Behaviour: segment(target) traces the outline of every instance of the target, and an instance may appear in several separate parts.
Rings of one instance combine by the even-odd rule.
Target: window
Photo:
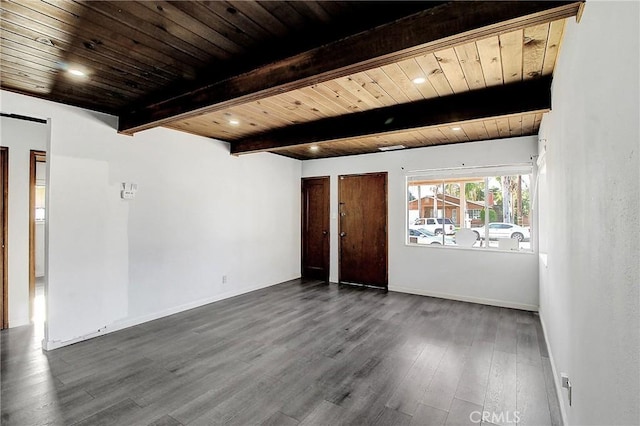
[[[481,210],[479,209],[469,209],[471,210],[467,210],[467,218],[472,220],[475,219],[480,219],[481,217]]]
[[[521,164],[519,165],[419,171],[407,173],[406,180],[408,198],[407,205],[408,230],[406,243],[418,245],[422,244],[458,247],[465,244],[456,241],[456,234],[461,229],[468,229],[474,233],[464,232],[469,236],[475,235],[475,242],[470,238],[467,247],[486,249],[531,251],[532,247],[531,223],[532,219],[532,164]],[[437,237],[429,239],[424,235],[417,235],[415,231],[426,231]],[[436,211],[438,216],[429,217]]]
[[[41,185],[36,185],[35,190],[35,221],[40,222],[45,220],[45,191],[46,187]]]

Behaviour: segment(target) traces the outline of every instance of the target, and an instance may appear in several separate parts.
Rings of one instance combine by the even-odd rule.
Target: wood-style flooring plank
[[[125,399],[79,422],[74,423],[74,426],[109,426],[115,424],[122,424],[121,419],[130,413],[139,410],[141,408],[130,399]]]
[[[517,359],[518,363],[525,363],[541,367],[541,359],[539,345],[536,328],[534,324],[518,323],[517,326]]]
[[[191,423],[195,425],[228,424],[245,425],[250,423],[247,419],[253,418],[253,422],[260,423],[266,420],[265,416],[266,412],[271,412],[268,408],[276,406],[278,399],[275,403],[273,396],[278,394],[278,392],[281,388],[281,384],[274,378],[266,374],[253,378],[251,385],[239,388],[231,394],[220,394],[218,399],[209,400],[208,406],[202,415],[187,423]]]
[[[153,421],[146,426],[183,426],[182,424],[170,416],[168,415],[164,415],[159,418]]]
[[[553,376],[553,372],[549,358],[543,358],[542,362],[544,373],[547,396],[549,407],[551,423],[552,426],[561,426],[563,425],[559,402],[556,390]]]
[[[549,406],[543,369],[541,365],[533,365],[517,362],[517,406],[519,414],[519,425],[533,425],[538,426],[551,425],[551,420]]]
[[[470,347],[461,345],[453,345],[448,347],[446,352],[441,361],[439,366],[424,395],[421,402],[426,405],[446,411],[448,412],[455,396],[458,385],[464,371],[464,367],[469,353]]]
[[[465,365],[455,393],[456,398],[462,400],[481,406],[484,404],[486,391],[489,378],[493,353],[493,343],[476,342],[470,349],[470,353]]]
[[[203,389],[209,388],[203,392],[196,393],[190,398],[175,404],[176,409],[169,413],[172,417],[185,424],[206,416],[219,405],[233,398],[236,394],[257,388],[259,383],[263,383],[261,387],[265,387],[276,380],[266,375],[266,371],[256,368],[252,366],[235,375],[220,381],[217,376],[212,375]]]
[[[343,408],[325,400],[322,400],[316,408],[300,422],[301,426],[330,425],[339,424],[344,412]]]
[[[478,413],[482,413],[482,406],[455,398],[452,402],[450,411],[444,424],[447,425],[467,425],[472,426],[477,424],[476,420],[480,417],[475,414]]]
[[[437,426],[444,425],[448,415],[448,412],[443,410],[438,409],[423,404],[419,404],[415,414],[413,415],[412,419],[411,426],[421,426],[428,425]]]
[[[32,326],[0,332],[2,424],[24,426],[45,424],[208,425],[214,424],[317,425],[465,424],[472,409],[498,413],[522,410],[524,423],[561,424],[560,415],[547,350],[537,313],[393,292],[385,292],[316,281],[292,280],[45,353]]]
[[[295,426],[299,424],[299,421],[293,418],[286,415],[279,411],[276,411],[263,422],[262,421],[261,426]]]
[[[429,386],[434,375],[439,366],[446,349],[440,346],[428,345],[424,349],[407,374],[386,404],[389,408],[403,412],[410,415],[414,415],[420,404],[426,391]]]
[[[281,412],[295,419],[304,420],[311,416],[316,412],[323,403],[331,404],[324,399],[326,392],[323,386],[315,384],[311,384],[306,387],[289,400],[284,403],[280,409]]]
[[[494,350],[491,367],[489,380],[485,397],[484,411],[498,414],[503,413],[514,413],[517,409],[516,392],[517,392],[516,379],[516,355],[514,354]],[[507,419],[505,416],[504,420],[515,421],[513,414]],[[501,425],[508,425],[516,423],[501,423]]]
[[[510,309],[502,309],[500,313],[495,343],[495,350],[507,353],[516,354],[517,342],[517,316],[515,311]]]
[[[478,321],[478,325],[476,329],[476,333],[473,342],[484,342],[494,344],[497,338],[498,328],[500,321],[500,308],[489,306],[483,306],[482,310],[482,314]]]
[[[406,414],[386,407],[385,408],[372,425],[379,426],[408,426],[411,424],[412,416]]]

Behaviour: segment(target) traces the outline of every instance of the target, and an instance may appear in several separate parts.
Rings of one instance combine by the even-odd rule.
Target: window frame
[[[410,247],[428,247],[435,249],[471,250],[478,252],[492,252],[537,255],[538,246],[537,241],[537,233],[534,232],[536,223],[537,212],[536,191],[535,186],[537,169],[534,162],[526,162],[500,165],[416,170],[404,172],[405,209],[405,215],[404,245]],[[528,176],[527,185],[527,191],[529,195],[529,211],[528,218],[529,222],[527,226],[529,233],[529,247],[516,250],[505,250],[494,246],[490,246],[488,241],[480,247],[465,247],[444,244],[440,245],[423,244],[410,241],[408,229],[413,222],[409,220],[411,210],[409,208],[409,191],[411,178],[419,178],[427,180],[442,180],[443,189],[446,181],[454,181],[456,177],[463,178],[476,177],[485,179],[485,192],[490,178],[497,176]],[[485,213],[485,222],[484,226],[489,234],[489,207],[484,199],[484,210],[478,210]],[[470,211],[479,209],[469,209],[459,213],[459,217],[467,219]],[[447,219],[445,210],[443,219]],[[422,214],[418,211],[418,217]]]

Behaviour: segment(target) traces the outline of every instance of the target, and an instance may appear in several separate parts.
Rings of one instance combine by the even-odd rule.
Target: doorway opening
[[[29,291],[30,317],[33,324],[38,333],[43,333],[46,315],[45,308],[45,233],[46,203],[46,153],[42,151],[31,150],[30,159],[29,228]]]
[[[8,229],[8,217],[7,213],[8,203],[8,147],[0,147],[0,227],[0,278],[2,282],[0,286],[0,329],[4,329],[8,327],[8,276],[7,271],[8,249],[7,245]]]
[[[302,276],[306,278],[320,279],[329,282],[330,253],[329,242],[329,223],[330,209],[329,188],[330,184],[329,177],[302,178]]]

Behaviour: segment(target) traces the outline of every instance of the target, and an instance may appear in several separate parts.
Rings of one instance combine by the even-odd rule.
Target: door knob
[[[341,232],[340,235],[341,237],[345,237],[346,235],[346,233],[345,232]]]
[[[329,232],[325,230],[323,231],[322,232],[323,235],[327,235],[328,233]]]

